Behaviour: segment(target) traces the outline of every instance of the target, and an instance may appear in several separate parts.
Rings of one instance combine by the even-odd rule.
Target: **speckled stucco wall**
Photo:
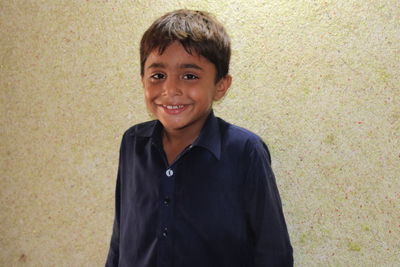
[[[295,254],[296,266],[399,266],[400,254],[400,6],[399,0],[271,1],[176,1],[14,0],[0,0],[1,172],[0,203],[0,266],[102,266],[106,257],[112,227],[114,190],[120,138],[125,129],[134,124],[149,119],[144,105],[139,75],[138,44],[143,32],[155,18],[167,11],[183,7],[209,10],[225,24],[233,39],[232,73],[234,82],[228,96],[215,106],[216,114],[231,122],[250,129],[262,136],[270,148]]]

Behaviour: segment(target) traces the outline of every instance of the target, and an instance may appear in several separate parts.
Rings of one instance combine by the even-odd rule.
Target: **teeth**
[[[163,107],[164,107],[171,110],[176,109],[184,108],[183,107],[183,105],[163,105]]]

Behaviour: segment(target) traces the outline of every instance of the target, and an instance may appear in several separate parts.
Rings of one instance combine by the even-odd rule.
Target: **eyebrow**
[[[190,63],[188,64],[183,64],[179,65],[179,68],[183,69],[190,68],[195,69],[202,70],[204,69],[199,66],[195,64],[190,64]]]
[[[151,64],[151,65],[147,67],[147,69],[156,68],[164,68],[166,67],[165,64],[161,63],[155,63]]]
[[[185,64],[180,64],[178,67],[181,69],[189,69],[187,68],[202,70],[204,69],[195,64],[187,63],[183,63]],[[152,63],[151,65],[147,67],[147,69],[156,68],[166,68],[166,65],[162,63],[159,63],[155,62],[157,63]]]

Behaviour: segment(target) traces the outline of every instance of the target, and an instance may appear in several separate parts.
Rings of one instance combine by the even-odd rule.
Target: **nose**
[[[182,93],[180,86],[179,79],[174,77],[169,76],[169,77],[166,78],[163,84],[163,94],[168,96],[172,96],[181,95]]]

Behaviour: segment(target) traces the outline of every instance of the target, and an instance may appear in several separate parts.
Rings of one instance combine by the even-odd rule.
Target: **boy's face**
[[[173,132],[179,130],[189,130],[200,131],[207,117],[211,110],[213,101],[221,99],[225,94],[231,83],[231,77],[228,75],[215,83],[216,71],[215,66],[205,58],[193,52],[190,55],[179,42],[175,41],[160,55],[157,49],[150,53],[144,65],[144,73],[142,77],[142,82],[144,87],[146,104],[150,112],[163,124],[164,128],[167,132]]]

